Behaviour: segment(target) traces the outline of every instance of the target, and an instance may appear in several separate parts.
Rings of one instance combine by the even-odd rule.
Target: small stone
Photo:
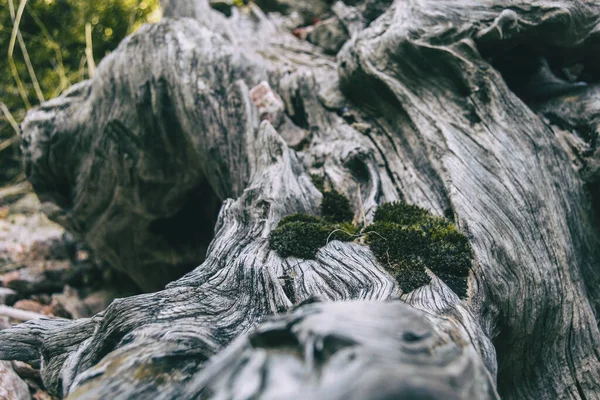
[[[297,28],[292,31],[292,34],[301,40],[307,40],[309,34],[314,30],[314,26],[310,26]]]
[[[269,84],[265,80],[250,90],[250,96],[259,113],[261,120],[269,120],[275,129],[281,124],[284,113],[284,105],[283,101],[279,95],[273,91]]]
[[[44,306],[41,311],[41,314],[58,317],[71,319],[72,316],[65,308],[60,302],[53,299],[49,306]]]
[[[0,304],[4,305],[8,305],[12,304],[16,300],[17,294],[14,290],[10,289],[11,288],[0,287]]]
[[[36,294],[31,296],[30,299],[38,302],[43,305],[48,305],[50,304],[52,299],[51,299],[50,295],[49,295],[45,293],[40,293],[42,294]]]
[[[0,209],[0,219],[4,219],[8,217],[10,209],[8,206],[1,206]]]
[[[37,301],[25,299],[26,300],[20,300],[16,302],[13,306],[14,308],[22,310],[29,311],[37,313],[42,313],[44,306],[38,302]]]
[[[20,279],[20,274],[19,270],[15,270],[17,271],[12,271],[2,275],[0,275],[0,282],[3,286],[8,287],[9,287],[12,282]]]
[[[33,399],[36,400],[51,400],[54,398],[51,396],[46,392],[42,390],[37,390],[33,396]]]
[[[328,109],[334,111],[341,111],[346,105],[347,101],[339,87],[339,80],[337,74],[333,73],[319,82],[320,89],[318,95],[319,101]]]
[[[343,45],[349,38],[348,33],[337,17],[332,17],[317,24],[312,31],[308,33],[307,38],[308,41],[322,48],[326,53],[336,55]]]
[[[284,139],[288,146],[294,149],[298,150],[299,146],[306,142],[310,135],[307,131],[297,126],[286,116],[284,116],[282,125],[278,129],[280,136]]]
[[[84,304],[89,308],[90,315],[94,315],[102,311],[108,307],[115,298],[117,298],[117,293],[111,291],[105,290],[101,290],[92,293],[83,300]]]
[[[41,378],[40,371],[35,369],[30,365],[24,362],[18,361],[12,361],[12,366],[15,372],[23,379],[29,379],[41,383],[42,379]]]
[[[88,307],[81,299],[77,290],[65,284],[63,294],[53,295],[51,305],[54,315],[66,312],[73,319],[88,317],[92,315]]]
[[[280,21],[280,25],[285,29],[289,31],[293,31],[303,26],[305,21],[301,14],[296,11],[294,11],[286,15],[280,15],[279,17]],[[277,20],[277,14],[271,14],[270,17],[275,20]]]
[[[0,281],[3,286],[10,288],[22,295],[26,295],[39,293],[60,291],[73,274],[71,261],[27,261],[25,267],[2,275],[0,275]]]

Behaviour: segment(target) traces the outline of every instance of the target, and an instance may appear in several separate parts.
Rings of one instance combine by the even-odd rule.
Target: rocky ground
[[[27,181],[0,187],[0,329],[4,329],[13,324],[36,318],[86,318],[102,311],[116,298],[134,294],[138,291],[127,278],[104,266],[82,245],[78,243],[60,226],[50,221],[42,212],[40,203]],[[0,361],[0,399],[52,399],[44,390],[38,370],[24,363]]]

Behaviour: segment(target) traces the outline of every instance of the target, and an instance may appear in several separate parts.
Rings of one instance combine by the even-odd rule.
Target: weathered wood
[[[588,54],[598,50],[600,7],[590,2],[427,0],[397,1],[367,27],[382,2],[363,2],[353,8],[336,5],[333,13],[351,37],[334,59],[317,48],[288,34],[252,4],[225,17],[203,1],[169,1],[162,22],[142,28],[99,65],[96,77],[30,112],[22,128],[29,178],[51,217],[82,238],[114,267],[124,270],[146,290],[156,290],[199,263],[196,269],[157,292],[118,300],[96,317],[77,321],[39,319],[0,332],[0,359],[42,360],[44,382],[53,393],[74,398],[238,398],[498,398],[519,399],[600,398],[597,314],[600,285],[597,226],[586,187],[596,155],[588,155],[583,169],[573,142],[581,145],[580,132],[596,131],[597,85],[574,83],[600,77],[598,60]],[[378,204],[402,199],[453,219],[468,236],[475,254],[466,299],[462,299],[431,272],[431,283],[406,294],[365,244],[331,240],[312,260],[281,257],[268,246],[268,235],[282,217],[298,211],[318,215],[321,196],[308,174],[317,174],[352,201],[356,221],[371,220]],[[538,72],[546,61],[550,72],[580,64],[585,72],[554,81]],[[517,72],[529,71],[528,80],[517,80],[505,59],[522,55]],[[250,90],[260,84],[273,107],[254,103]],[[298,305],[316,295],[325,302]],[[280,314],[256,328],[268,314]],[[566,105],[585,103],[584,111]]]

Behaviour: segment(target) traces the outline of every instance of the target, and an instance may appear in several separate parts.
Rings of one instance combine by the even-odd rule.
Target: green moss
[[[417,206],[399,202],[395,202],[391,203],[387,203],[379,206],[374,215],[374,222],[391,222],[404,225],[410,225],[424,221],[430,215],[427,210],[424,209]]]
[[[329,240],[351,241],[355,239],[357,229],[351,222],[353,215],[348,199],[337,192],[333,191],[323,193],[323,199],[321,209],[323,218],[301,213],[286,216],[279,222],[278,227],[270,233],[270,247],[283,257],[292,256],[305,259],[314,259],[318,249],[326,245]],[[319,185],[318,176],[312,175],[314,183],[321,191],[323,188],[323,177]]]
[[[324,222],[321,218],[311,215],[304,213],[298,213],[290,215],[285,217],[280,220],[279,225],[280,226],[293,222],[297,222],[318,223],[322,223]]]
[[[358,231],[358,227],[353,224],[350,222],[343,222],[336,225],[339,229],[341,229],[350,234],[355,236],[359,233]]]
[[[270,247],[283,257],[287,257],[292,256],[305,259],[314,259],[318,250],[332,240],[349,241],[354,239],[353,233],[345,231],[340,225],[332,224],[317,217],[311,216],[307,214],[296,214],[285,217],[281,220],[277,228],[272,231],[270,235]]]
[[[395,275],[403,291],[410,291],[429,282],[429,278],[425,271],[425,266],[430,269],[454,291],[461,297],[465,297],[467,289],[467,278],[472,260],[472,251],[467,238],[451,223],[443,218],[433,216],[427,211],[419,207],[402,203],[389,203],[381,206],[375,213],[375,223],[366,228],[366,241],[380,262]]]
[[[417,226],[404,226],[397,224],[386,222],[379,222],[371,225],[365,229],[367,236],[367,242],[370,246],[372,251],[383,261],[387,263],[393,263],[401,260],[414,254],[419,254],[423,252],[427,244],[424,232]]]
[[[409,292],[430,282],[430,278],[426,272],[426,267],[432,271],[460,296],[465,298],[467,291],[467,279],[473,256],[467,237],[458,230],[456,226],[444,218],[433,216],[426,210],[416,206],[403,203],[388,203],[379,207],[375,214],[374,223],[363,230],[366,241],[377,258],[391,274],[395,276],[403,292]],[[353,216],[348,199],[336,191],[324,193],[322,207],[323,218],[305,214],[293,214],[282,219],[270,236],[270,247],[283,257],[292,256],[305,259],[314,259],[318,250],[327,244],[328,240],[352,241],[357,235],[357,228],[349,221]]]
[[[322,193],[324,192],[325,184],[324,177],[319,175],[313,174],[310,175],[313,185]]]
[[[431,270],[461,297],[465,297],[467,292],[467,279],[473,256],[468,239],[450,222],[444,218],[433,216],[426,210],[416,206],[403,203],[388,203],[379,207],[375,214],[374,223],[363,230],[366,241],[377,258],[391,274],[395,276],[403,292],[409,292],[430,282],[430,278],[426,272],[426,267]],[[314,259],[318,250],[327,244],[328,240],[350,241],[357,237],[357,227],[349,222],[353,215],[347,198],[334,191],[324,193],[322,211],[324,218],[303,214],[293,214],[282,219],[270,236],[270,247],[283,257],[292,256],[305,259]]]
[[[339,223],[352,220],[354,215],[349,202],[348,198],[334,190],[332,191],[323,193],[323,197],[321,207],[321,212],[324,219],[330,222],[335,222]]]
[[[432,280],[426,272],[424,263],[420,260],[412,258],[406,258],[389,266],[389,270],[396,278],[402,291],[406,293],[410,292],[429,283]]]

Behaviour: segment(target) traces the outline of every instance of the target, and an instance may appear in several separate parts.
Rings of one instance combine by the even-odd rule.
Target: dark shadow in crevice
[[[327,335],[322,339],[321,346],[314,348],[314,358],[316,362],[322,365],[326,363],[333,355],[342,350],[359,345],[356,341],[350,338],[332,335]]]
[[[247,336],[251,346],[255,348],[268,349],[277,349],[281,350],[285,349],[289,349],[295,352],[299,352],[302,346],[297,337],[288,329],[274,329],[255,333],[254,333]]]
[[[292,101],[293,101],[294,113],[293,115],[289,115],[289,117],[295,125],[305,130],[309,130],[310,128],[308,120],[308,116],[305,109],[303,100],[299,93],[296,93]]]
[[[196,187],[191,190],[186,197],[187,199],[183,205],[177,213],[170,217],[155,220],[150,226],[151,233],[162,237],[171,245],[175,247],[197,244],[199,242],[208,242],[212,240],[218,214],[222,202],[217,196],[213,189],[207,184]]]
[[[180,276],[191,271],[203,262],[206,256],[206,251],[214,236],[214,231],[222,201],[207,182],[203,181],[200,185],[189,191],[180,209],[172,216],[155,220],[150,225],[149,229],[151,234],[171,249],[173,254],[180,256],[181,261],[180,265],[173,266],[173,270],[178,272]]]
[[[22,155],[17,141],[0,151],[0,165],[2,166],[0,169],[0,187],[5,186],[3,185],[14,183],[19,177],[23,171]],[[13,140],[14,136],[12,133],[5,133],[9,129],[4,130],[5,126],[4,127],[0,121],[0,143],[7,143]]]
[[[596,229],[600,229],[600,176],[596,176],[595,179],[590,179],[590,181],[585,183],[584,187],[589,194],[591,201],[595,222]]]
[[[479,48],[481,54],[502,76],[510,90],[527,103],[546,100],[550,98],[578,91],[587,88],[589,83],[594,82],[598,78],[588,72],[585,66],[585,59],[582,49],[546,47],[535,44],[518,43],[501,48]]]
[[[232,14],[232,7],[235,7],[234,6],[231,2],[224,0],[212,0],[214,1],[209,1],[209,5],[215,10],[221,13],[227,17],[230,17]]]
[[[365,18],[366,22],[370,23],[376,19],[386,11],[392,4],[394,0],[365,0],[363,4],[363,17]]]
[[[276,0],[255,0],[255,2],[265,13],[272,12],[277,12],[286,15],[290,12],[289,4]]]

